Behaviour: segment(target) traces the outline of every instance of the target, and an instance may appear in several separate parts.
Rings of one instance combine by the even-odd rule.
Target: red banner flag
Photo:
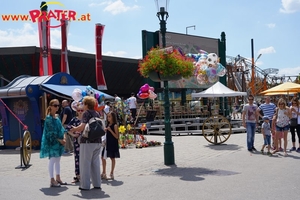
[[[67,42],[67,38],[69,22],[68,20],[61,20],[61,25],[62,23],[61,30],[61,45],[62,43],[61,52],[61,72],[64,72],[70,74],[68,60],[68,55]]]
[[[96,24],[95,32],[96,46],[96,58],[95,56],[96,64],[96,75],[97,89],[100,90],[107,90],[106,82],[105,79],[102,66],[102,40],[104,29],[104,25],[97,23],[99,24]]]

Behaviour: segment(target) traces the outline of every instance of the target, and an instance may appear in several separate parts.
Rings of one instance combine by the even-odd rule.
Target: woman
[[[81,132],[73,132],[70,131],[67,133],[73,137],[74,155],[75,167],[75,177],[72,179],[74,179],[72,183],[74,183],[79,182],[80,178],[80,168],[79,166],[80,158],[79,154],[80,150],[80,144],[79,137],[81,134]],[[84,110],[83,105],[80,101],[76,104],[77,105],[71,108],[76,111],[76,117],[72,118],[69,124],[68,125],[68,129],[72,127],[73,126],[78,126],[82,123],[81,122]]]
[[[95,189],[101,189],[100,164],[100,156],[99,156],[101,148],[101,138],[91,141],[84,137],[81,137],[80,142],[80,150],[79,154],[80,160],[79,164],[80,172],[80,185],[79,190],[90,190],[90,178],[92,181],[92,183]],[[89,121],[93,117],[101,117],[94,109],[96,103],[95,98],[90,96],[86,96],[83,100],[84,112],[82,118],[81,124],[78,126],[74,126],[69,130],[72,132],[81,132],[84,130],[85,126]]]
[[[61,156],[64,151],[65,140],[64,135],[65,130],[62,125],[60,119],[55,115],[58,110],[60,105],[58,99],[54,99],[50,101],[50,102],[46,112],[47,115],[44,122],[44,127],[42,139],[41,143],[40,158],[44,158],[49,157],[49,162],[48,169],[50,177],[50,187],[58,187],[68,184],[61,180],[60,173],[60,162]],[[54,167],[56,172],[56,179],[54,179]]]
[[[116,113],[112,112],[110,112],[107,114],[107,118],[108,124],[106,130],[105,128],[106,134],[106,156],[110,158],[112,166],[111,165],[110,177],[113,181],[114,177],[114,176],[115,162],[116,164],[115,158],[120,158],[119,148],[119,144],[118,142],[119,138],[119,134],[117,121],[117,117]],[[106,161],[104,158],[104,156],[102,156],[103,166],[103,172],[101,175],[102,178],[107,179],[106,174]]]
[[[300,152],[300,111],[298,98],[294,97],[292,100],[292,105],[290,107],[292,115],[292,119],[293,118],[297,119],[297,126],[290,126],[290,130],[291,134],[292,142],[293,147],[289,150],[291,151],[295,151]],[[295,132],[295,128],[297,133],[299,144],[299,146],[297,150],[296,149],[295,141],[296,142]]]
[[[281,135],[283,131],[284,149],[284,156],[287,156],[287,136],[289,128],[289,121],[291,117],[291,112],[290,110],[286,105],[285,99],[281,98],[278,101],[277,109],[276,107],[276,112],[274,116],[274,123],[276,127],[275,138],[275,149],[273,153],[273,154],[279,151],[278,146],[278,140],[280,137],[280,133]]]

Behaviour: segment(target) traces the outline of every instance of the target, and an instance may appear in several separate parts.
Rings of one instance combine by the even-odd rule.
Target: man
[[[242,115],[243,125],[246,129],[247,135],[247,147],[248,151],[252,152],[256,150],[254,146],[255,133],[256,129],[256,125],[258,122],[257,107],[258,106],[253,103],[254,101],[254,97],[253,95],[249,95],[248,100],[249,103],[244,105]]]
[[[73,116],[71,108],[70,108],[68,100],[63,100],[62,103],[62,110],[60,114],[60,118],[63,126],[66,127],[68,125],[71,120]],[[73,152],[74,148],[73,149],[73,144],[71,136],[66,132],[66,136],[65,153]]]
[[[136,117],[137,103],[136,97],[134,95],[136,94],[132,93],[131,92],[131,97],[127,99],[127,100],[131,114],[132,118],[132,120],[135,120]]]
[[[272,124],[272,120],[275,112],[276,107],[275,104],[271,103],[270,97],[268,96],[266,96],[265,99],[265,103],[261,104],[258,108],[256,112],[259,117],[263,118],[263,116],[268,116],[269,120],[270,120],[269,123]],[[260,112],[262,111],[263,113]]]

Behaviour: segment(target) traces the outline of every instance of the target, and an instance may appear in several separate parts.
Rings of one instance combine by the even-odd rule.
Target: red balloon
[[[141,93],[141,95],[140,93],[138,97],[141,99],[147,99],[149,97],[149,93]]]

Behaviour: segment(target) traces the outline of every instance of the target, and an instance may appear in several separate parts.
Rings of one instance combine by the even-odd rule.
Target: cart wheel
[[[31,136],[29,131],[25,131],[23,135],[22,146],[22,160],[25,166],[28,167],[29,165],[30,160],[31,156],[32,148]]]
[[[215,115],[206,119],[203,124],[202,129],[202,133],[205,139],[209,142],[215,144],[219,144],[223,143],[228,140],[230,136],[232,131],[230,122],[224,117],[220,115]]]

